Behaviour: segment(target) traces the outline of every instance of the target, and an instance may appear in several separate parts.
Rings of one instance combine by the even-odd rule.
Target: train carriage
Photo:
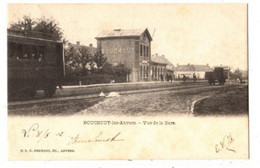
[[[229,70],[226,70],[222,67],[215,67],[213,71],[207,72],[205,74],[205,78],[209,81],[207,82],[211,85],[213,84],[214,86],[217,81],[220,85],[224,85],[226,83],[226,79],[228,79],[228,76]]]
[[[19,32],[11,30],[8,30],[8,71],[8,93],[10,97],[20,95],[33,97],[37,90],[44,90],[45,96],[50,98],[55,92],[56,86],[60,85],[64,77],[64,58],[63,43],[58,41],[53,40],[50,35],[36,32]]]

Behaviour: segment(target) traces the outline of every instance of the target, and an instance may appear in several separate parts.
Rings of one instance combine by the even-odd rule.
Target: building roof
[[[86,49],[90,54],[94,55],[96,53],[97,49],[97,48],[92,46],[88,46],[77,44],[70,44],[72,43],[68,44],[68,49],[74,48],[74,49],[78,50],[82,49]]]
[[[175,71],[212,71],[212,68],[209,67],[209,65],[195,65],[190,64],[186,65],[177,65],[177,67],[175,67]]]
[[[152,38],[147,28],[145,29],[119,29],[109,30],[105,30],[99,33],[97,37],[95,38],[97,39],[108,38],[112,38],[129,37],[138,37],[142,35],[143,33],[147,33],[147,34],[151,42],[152,40]]]
[[[173,67],[173,65],[168,59],[163,56],[157,56],[159,55],[155,56],[151,56],[151,61],[154,63],[163,64],[168,65],[172,65]]]
[[[198,71],[212,71],[212,67],[211,69],[209,65],[193,65],[195,66],[195,70]]]

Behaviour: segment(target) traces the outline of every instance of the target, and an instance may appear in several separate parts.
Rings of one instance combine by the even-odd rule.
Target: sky
[[[28,15],[34,18],[46,17],[55,19],[58,22],[64,33],[64,37],[72,43],[78,41],[82,44],[87,45],[91,43],[96,47],[96,41],[95,37],[103,30],[112,30],[116,28],[127,29],[148,29],[153,38],[151,50],[153,54],[165,55],[165,57],[175,65],[192,64],[204,65],[208,64],[211,66],[226,65],[234,69],[238,68],[243,70],[247,69],[247,4],[225,4],[220,4],[26,4],[8,4],[8,25],[21,19],[23,15]]]

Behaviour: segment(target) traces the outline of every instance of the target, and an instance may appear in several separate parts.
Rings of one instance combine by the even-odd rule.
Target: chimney
[[[158,57],[158,53],[155,53],[155,57]]]
[[[190,63],[187,64],[190,65]]]
[[[90,42],[89,47],[93,47],[93,44],[91,43]]]
[[[79,45],[80,45],[80,41],[77,41],[76,44]]]

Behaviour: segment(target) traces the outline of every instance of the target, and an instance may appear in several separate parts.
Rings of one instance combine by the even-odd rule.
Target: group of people
[[[43,61],[44,59],[43,54],[41,54],[41,53],[36,55],[36,54],[33,53],[31,54],[26,53],[20,56],[17,56],[16,59],[30,59],[34,60]]]
[[[193,74],[193,81],[196,82],[197,78],[194,72]],[[183,74],[183,82],[186,82],[187,78],[185,74]]]

